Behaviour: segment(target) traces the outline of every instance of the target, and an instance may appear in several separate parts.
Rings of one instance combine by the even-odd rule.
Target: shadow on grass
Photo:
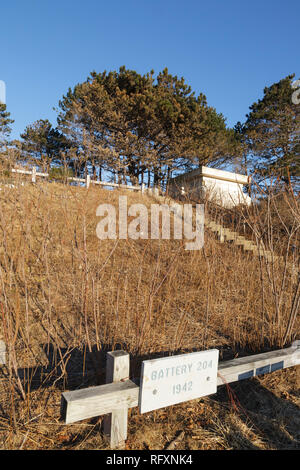
[[[254,378],[219,387],[217,393],[208,398],[213,402],[215,401],[238,414],[243,423],[266,443],[270,448],[281,449],[300,449],[300,408],[287,399],[280,398],[262,385],[258,379]],[[80,348],[58,348],[51,343],[40,345],[47,358],[47,365],[18,369],[18,376],[25,391],[40,390],[55,386],[56,390],[72,390],[104,384],[106,380],[105,374],[106,358],[107,352],[114,350],[127,349],[125,344],[118,344],[113,346],[109,344],[102,345],[101,351],[94,344],[90,351],[86,344]],[[159,352],[143,355],[130,354],[130,379],[138,382],[141,366],[143,360],[169,356],[170,351],[159,351]],[[242,448],[251,449],[260,449],[256,444],[247,439],[238,426],[234,426],[235,442],[240,442]],[[95,433],[98,434],[101,428],[99,418],[95,418]],[[9,378],[8,368],[0,368],[2,378]],[[231,359],[232,351],[224,352]],[[183,351],[173,351],[172,354],[179,354]],[[16,389],[18,392],[18,384],[14,380]],[[297,392],[291,394],[297,396]],[[221,350],[224,346],[217,348]]]
[[[59,348],[51,343],[39,345],[47,359],[47,364],[43,366],[37,366],[18,368],[17,372],[17,376],[13,373],[14,379],[19,378],[24,389],[32,391],[48,388],[54,385],[61,390],[72,389],[103,384],[106,382],[106,356],[109,351],[127,349],[125,344],[103,344],[100,351],[95,344],[89,349],[86,344],[81,347],[67,348]],[[130,379],[137,381],[139,377],[142,361],[171,355],[166,350],[146,355],[136,355],[130,354]],[[0,368],[0,373],[3,378],[9,378],[9,370],[7,366]],[[174,351],[178,355],[181,351]]]
[[[239,418],[258,436],[272,449],[300,449],[300,408],[289,400],[284,398],[279,397],[262,385],[258,379],[254,378],[230,384],[219,387],[217,394],[212,397],[212,400],[223,404],[235,413],[237,413]]]

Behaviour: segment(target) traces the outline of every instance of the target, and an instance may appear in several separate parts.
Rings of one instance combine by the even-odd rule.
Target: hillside
[[[140,203],[147,207],[156,202],[150,195],[120,190],[111,191],[92,187],[88,189],[49,183],[4,188],[0,193],[0,241],[1,322],[0,337],[8,345],[10,361],[7,367],[0,367],[0,448],[5,449],[72,449],[105,448],[100,428],[102,417],[67,426],[59,421],[61,391],[104,383],[105,352],[116,349],[124,349],[131,354],[131,376],[138,377],[142,359],[176,353],[215,348],[220,350],[220,360],[266,351],[289,345],[292,339],[299,337],[299,317],[285,345],[283,339],[293,306],[296,282],[283,263],[269,263],[228,243],[219,243],[212,230],[205,230],[205,241],[203,250],[185,251],[184,240],[98,240],[96,233],[97,222],[96,209],[101,204],[112,204],[117,208],[119,195],[128,196],[128,205]],[[129,413],[129,430],[128,449],[163,449],[183,430],[177,449],[282,449],[299,447],[300,397],[295,380],[295,370],[292,368],[219,389],[216,395],[142,415],[135,409]]]

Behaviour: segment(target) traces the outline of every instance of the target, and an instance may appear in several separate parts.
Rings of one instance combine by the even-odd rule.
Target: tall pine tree
[[[5,149],[3,148],[6,147],[8,143],[8,139],[11,132],[11,124],[15,121],[10,118],[10,114],[6,109],[6,105],[1,103],[0,104],[0,151]]]
[[[0,103],[0,158],[1,170],[5,170],[13,164],[13,160],[12,156],[13,152],[11,154],[9,147],[9,139],[11,131],[11,124],[15,121],[10,118],[10,114],[7,110],[5,104]]]
[[[47,120],[39,120],[30,125],[27,126],[25,130],[21,135],[22,140],[22,151],[27,160],[41,166],[44,171],[49,171],[51,163],[59,162],[60,152],[65,149],[66,145],[65,139],[59,131],[53,128],[50,122]]]
[[[239,126],[239,134],[245,145],[248,153],[248,162],[250,162],[253,171],[257,173],[261,179],[265,179],[274,176],[284,185],[288,185],[290,180],[298,187],[300,182],[300,105],[293,102],[292,96],[294,92],[293,83],[295,75],[289,75],[278,82],[264,89],[264,95],[262,99],[252,104],[246,121],[242,128]]]
[[[146,172],[157,185],[169,177],[172,171],[178,169],[187,169],[231,158],[238,150],[238,142],[233,131],[227,129],[224,117],[213,108],[209,107],[203,94],[196,97],[184,79],[173,76],[165,69],[155,77],[153,71],[143,76],[134,71],[121,67],[118,72],[92,73],[85,83],[79,84],[67,93],[59,103],[61,110],[58,119],[59,127],[77,148],[77,154],[81,160],[84,156],[93,165],[97,162],[100,166],[112,171],[124,180],[128,177],[134,184],[143,180]]]

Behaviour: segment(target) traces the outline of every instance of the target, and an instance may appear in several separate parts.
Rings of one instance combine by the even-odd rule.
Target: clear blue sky
[[[173,75],[183,76],[197,94],[202,92],[207,96],[208,104],[213,106],[227,118],[227,124],[232,127],[238,120],[243,121],[250,105],[263,95],[263,88],[292,73],[300,78],[300,46],[299,33],[300,0],[205,0],[109,0],[2,0],[0,7],[0,79],[6,82],[7,108],[15,121],[12,137],[17,138],[27,125],[38,119],[48,119],[56,126],[56,114],[53,108],[70,87],[85,80],[91,71],[116,70],[122,65],[144,74],[152,69],[157,73],[167,66]]]

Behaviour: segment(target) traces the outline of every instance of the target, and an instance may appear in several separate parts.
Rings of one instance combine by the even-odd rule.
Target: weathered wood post
[[[87,174],[86,179],[86,188],[88,189],[89,188],[91,179],[89,174]]]
[[[139,385],[128,378],[129,372],[129,355],[123,351],[110,352],[107,356],[107,384],[70,391],[63,392],[61,402],[61,417],[67,425],[81,420],[103,415],[111,415],[109,423],[106,418],[106,431],[110,436],[110,444],[111,448],[123,447],[127,436],[127,427],[128,409],[139,406],[141,413],[215,393],[216,387],[270,373],[283,369],[300,365],[300,340],[296,340],[289,348],[234,359],[216,364],[214,358],[209,356],[214,355],[216,360],[217,350],[202,351],[152,360],[143,361],[142,367],[141,380]],[[168,370],[173,372],[164,376],[158,375],[165,369],[158,367],[158,361],[168,361],[175,361],[173,365],[168,364]],[[183,382],[179,383],[176,378],[178,370],[185,378]],[[150,370],[154,365],[154,372]]]
[[[2,340],[0,340],[0,364],[5,365],[6,363],[6,346],[4,341]]]
[[[125,447],[125,443],[127,436],[128,408],[124,408],[114,410],[107,416],[105,416],[103,426],[104,433],[109,436],[111,449],[115,449],[117,448],[121,449]],[[106,383],[112,383],[121,382],[129,379],[130,358],[129,354],[122,350],[119,350],[107,353],[106,372]]]
[[[300,388],[300,364],[296,365],[296,385],[299,389]],[[297,340],[292,343],[292,346],[296,348],[297,351],[300,351],[300,340]]]
[[[219,224],[221,225],[221,228],[219,232],[219,239],[220,243],[224,243],[225,241],[224,235],[224,231],[222,230],[224,230],[223,225]]]
[[[36,183],[36,168],[35,165],[32,169],[32,183]]]
[[[145,185],[146,184],[142,183],[141,188],[141,193],[143,194],[145,191]]]

